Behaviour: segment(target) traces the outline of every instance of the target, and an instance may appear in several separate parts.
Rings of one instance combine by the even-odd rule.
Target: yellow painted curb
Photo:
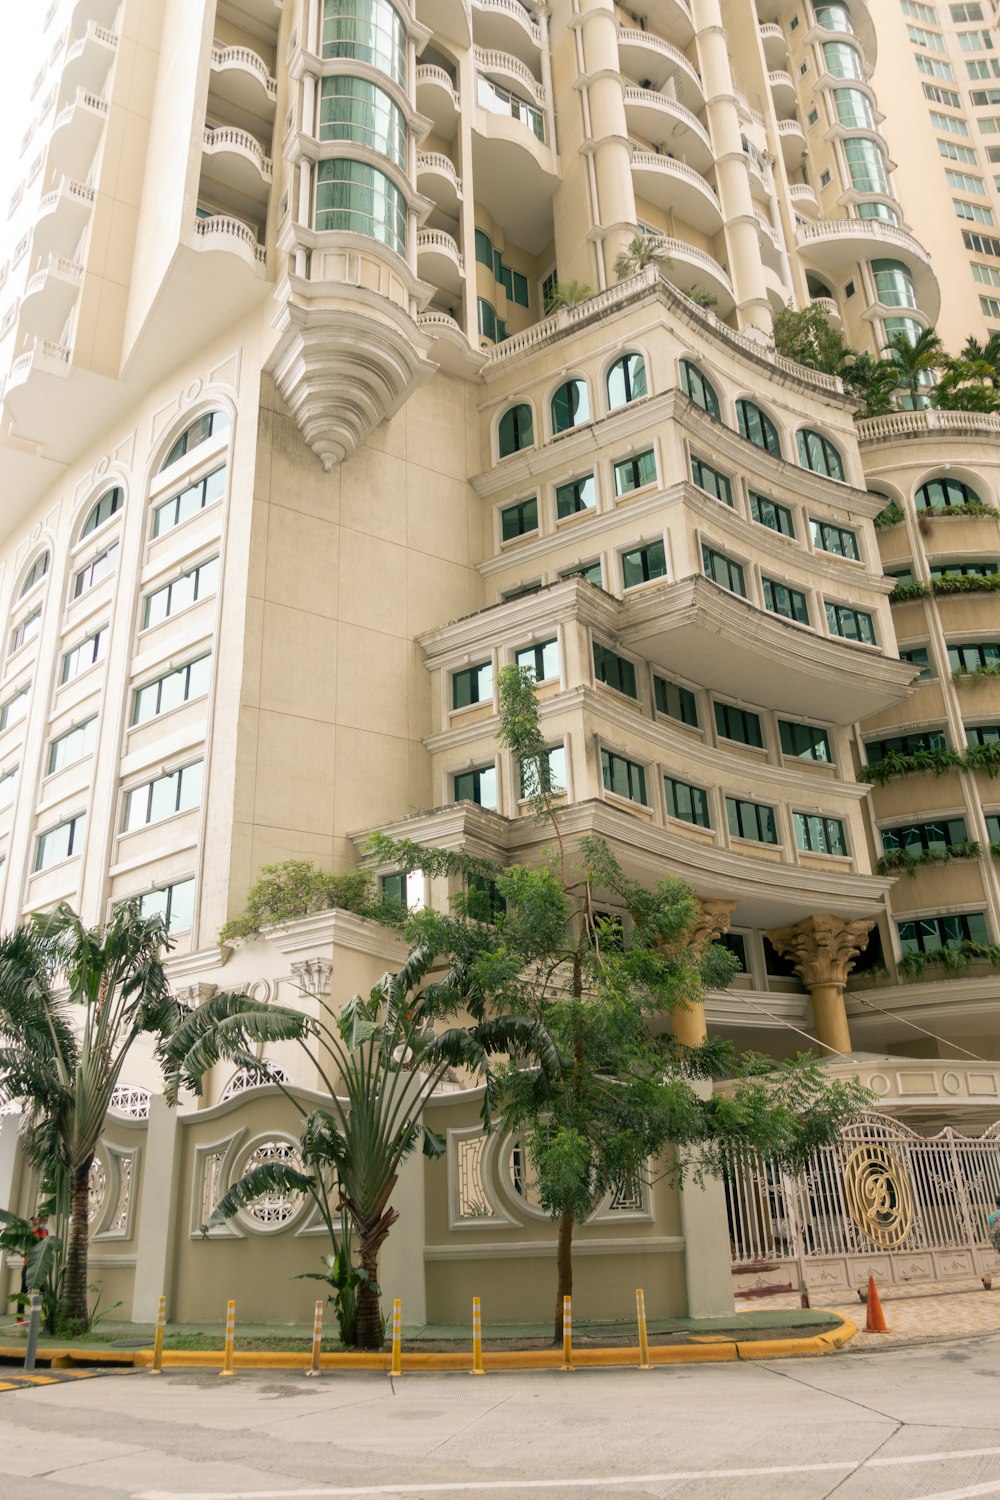
[[[728,1362],[828,1354],[847,1343],[858,1333],[852,1320],[840,1317],[840,1326],[810,1338],[745,1341],[718,1336],[716,1341],[649,1347],[651,1365]],[[85,1352],[65,1348],[40,1351],[38,1358],[56,1368],[109,1364],[146,1368],[152,1364],[152,1350]],[[483,1357],[486,1370],[560,1369],[563,1351],[554,1348],[485,1352]],[[471,1367],[471,1349],[445,1352],[403,1352],[403,1371],[445,1371],[468,1372]],[[308,1369],[312,1363],[310,1352],[235,1351],[235,1366],[239,1369]],[[574,1348],[574,1362],[578,1367],[639,1368],[639,1348],[624,1346],[613,1348]],[[364,1370],[388,1372],[390,1353],[358,1353],[322,1353],[321,1368],[328,1370]],[[163,1368],[222,1368],[224,1351],[164,1350]],[[0,1346],[0,1359],[23,1359],[23,1349]]]

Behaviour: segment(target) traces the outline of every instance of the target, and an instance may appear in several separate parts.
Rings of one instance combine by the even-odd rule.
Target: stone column
[[[168,1318],[175,1258],[175,1242],[180,1170],[181,1123],[176,1108],[169,1108],[162,1097],[154,1096],[150,1100],[150,1110],[145,1141],[139,1212],[136,1263],[131,1320],[137,1323],[155,1323],[159,1296],[168,1296]]]
[[[680,1188],[681,1223],[685,1241],[685,1274],[688,1318],[702,1318],[732,1315],[734,1308],[731,1247],[724,1185],[721,1178],[706,1176],[701,1186],[689,1176],[685,1177]],[[703,1099],[711,1097],[712,1085],[707,1080],[691,1079],[688,1085]]]
[[[587,96],[597,195],[597,230],[603,231],[601,249],[604,261],[605,285],[615,284],[614,263],[618,253],[628,244],[635,231],[636,212],[631,169],[631,151],[624,106],[623,82],[618,65],[618,32],[613,3],[609,0],[582,0],[580,9],[584,67],[587,75]]]
[[[717,941],[721,935],[729,930],[736,900],[703,900],[699,902],[700,914],[690,932],[688,940],[692,947],[697,947]],[[674,1011],[672,1018],[673,1032],[676,1040],[685,1046],[699,1047],[707,1038],[704,1004],[699,1001],[691,1001],[685,1009]]]
[[[768,930],[766,936],[780,953],[794,962],[796,971],[809,990],[812,998],[816,1036],[830,1053],[849,1053],[852,1047],[846,1012],[844,987],[857,955],[867,947],[869,935],[875,926],[874,921],[850,921],[828,913],[806,918],[790,926]]]

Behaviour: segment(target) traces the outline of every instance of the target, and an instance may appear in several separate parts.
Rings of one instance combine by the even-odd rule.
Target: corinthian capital
[[[875,925],[874,921],[859,920],[851,921],[829,914],[819,914],[804,919],[793,925],[767,930],[766,935],[778,952],[793,962],[798,974],[808,988],[826,984],[844,985],[858,955],[867,947],[869,935]]]
[[[689,942],[693,945],[717,942],[720,937],[729,930],[736,903],[735,899],[729,900],[704,899],[698,898],[699,913],[689,932]]]

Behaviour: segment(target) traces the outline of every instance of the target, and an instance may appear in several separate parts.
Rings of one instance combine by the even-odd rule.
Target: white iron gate
[[[891,1117],[869,1112],[848,1125],[836,1145],[816,1150],[805,1170],[792,1177],[770,1162],[748,1153],[735,1155],[725,1182],[734,1275],[737,1292],[789,1289],[845,1289],[863,1286],[871,1273],[882,1283],[930,1281],[1000,1275],[1000,1258],[991,1250],[986,1221],[1000,1194],[1000,1122],[978,1138],[963,1137],[949,1127],[933,1138],[921,1137]]]

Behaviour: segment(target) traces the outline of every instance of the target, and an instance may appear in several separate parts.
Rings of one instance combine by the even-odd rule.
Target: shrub
[[[321,870],[310,861],[293,859],[265,866],[248,892],[246,913],[226,922],[219,932],[219,943],[227,943],[239,938],[253,937],[266,927],[337,908],[359,915],[386,919],[389,910],[378,898],[373,877],[365,872],[334,874]]]

